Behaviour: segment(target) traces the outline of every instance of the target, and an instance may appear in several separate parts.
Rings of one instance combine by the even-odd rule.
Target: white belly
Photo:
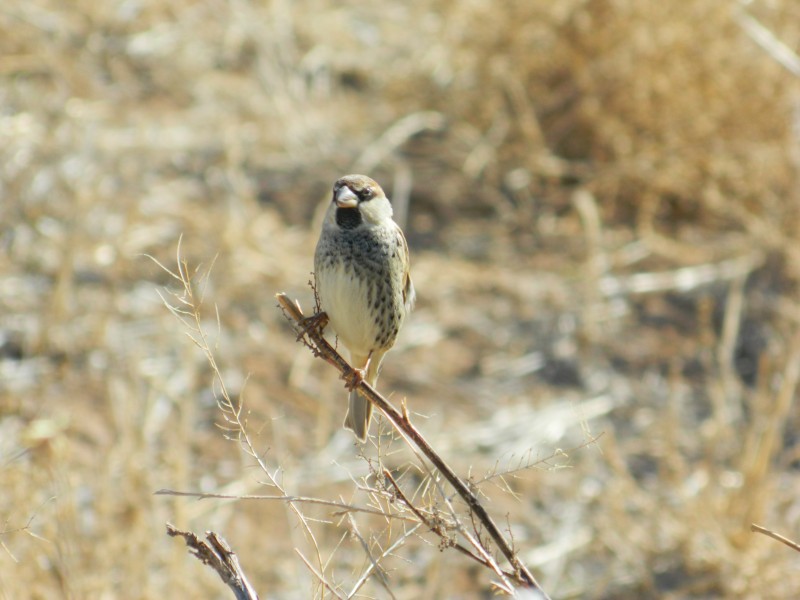
[[[328,315],[330,324],[342,343],[355,355],[365,356],[376,349],[379,331],[369,307],[369,291],[365,282],[341,264],[317,274],[317,284],[321,307]]]

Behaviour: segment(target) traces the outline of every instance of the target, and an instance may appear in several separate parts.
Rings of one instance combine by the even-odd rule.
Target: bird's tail
[[[372,403],[361,395],[358,391],[352,390],[349,396],[349,407],[344,422],[344,427],[353,431],[356,437],[362,442],[366,441],[373,408]],[[384,355],[373,355],[370,359],[364,379],[370,386],[375,387],[380,369],[380,364]],[[350,362],[355,366],[366,363],[366,361],[359,362],[354,356]]]

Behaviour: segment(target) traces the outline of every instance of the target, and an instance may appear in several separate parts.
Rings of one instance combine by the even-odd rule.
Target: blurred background
[[[83,598],[230,597],[218,578],[164,533],[165,521],[199,532],[214,528],[231,543],[263,598],[332,597],[295,554],[300,549],[346,596],[369,564],[349,520],[324,507],[303,507],[313,521],[313,543],[290,509],[275,501],[232,502],[153,495],[160,488],[241,494],[276,493],[238,444],[225,439],[209,364],[158,295],[181,289],[148,255],[174,270],[177,250],[197,274],[205,326],[228,388],[245,402],[252,441],[288,493],[369,505],[357,482],[367,482],[375,455],[399,468],[415,460],[387,431],[360,452],[342,429],[346,394],[335,372],[297,344],[273,297],[284,290],[311,310],[310,276],[320,216],[333,182],[344,173],[366,172],[386,188],[409,240],[419,303],[384,367],[379,387],[397,404],[405,398],[418,426],[457,470],[480,484],[488,510],[511,532],[521,556],[553,598],[795,598],[800,585],[798,553],[749,529],[753,522],[799,538],[800,442],[795,398],[800,360],[798,131],[800,4],[790,0],[647,2],[628,0],[375,2],[156,0],[10,0],[0,11],[0,598]],[[373,598],[488,598],[490,576],[419,529],[385,557],[386,586],[373,576],[359,592]],[[401,525],[355,513],[358,531],[379,552],[404,536]]]

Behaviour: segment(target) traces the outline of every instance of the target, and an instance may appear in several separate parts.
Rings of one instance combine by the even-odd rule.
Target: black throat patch
[[[363,221],[362,216],[359,209],[357,207],[353,208],[337,208],[335,218],[338,226],[344,229],[354,229],[360,225]]]

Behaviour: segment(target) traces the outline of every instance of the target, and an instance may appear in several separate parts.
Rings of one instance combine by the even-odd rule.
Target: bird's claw
[[[367,372],[364,369],[350,368],[350,370],[345,372],[342,377],[345,381],[345,388],[351,391],[355,390],[364,380]]]
[[[304,336],[308,335],[310,331],[317,330],[320,334],[329,321],[327,313],[323,311],[303,319],[299,324],[300,330],[297,338],[299,342]]]

